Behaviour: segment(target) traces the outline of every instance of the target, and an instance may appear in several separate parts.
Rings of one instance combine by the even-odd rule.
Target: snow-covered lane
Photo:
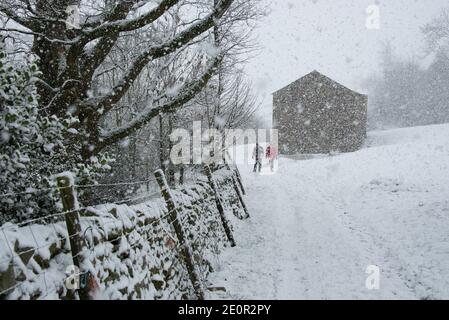
[[[273,175],[253,174],[249,166],[242,166],[241,171],[247,191],[246,201],[252,216],[248,221],[234,223],[238,247],[227,251],[222,258],[222,269],[213,275],[212,282],[228,289],[220,298],[265,299],[380,299],[440,298],[448,296],[449,248],[447,233],[449,226],[448,180],[449,144],[446,140],[449,127],[435,128],[416,129],[399,135],[392,133],[374,135],[374,140],[405,135],[414,143],[395,141],[391,145],[368,148],[356,153],[303,161],[281,158],[278,172]],[[381,268],[380,290],[368,290],[365,285],[368,265],[377,265]]]
[[[319,190],[310,178],[302,177],[302,182],[296,173],[284,172],[288,169],[281,164],[279,172],[273,175],[244,174],[248,194],[247,199],[252,216],[251,220],[244,223],[236,223],[239,247],[228,251],[223,260],[225,265],[224,270],[216,275],[216,281],[228,289],[228,296],[235,298],[258,299],[314,299],[391,298],[395,297],[395,291],[370,291],[365,288],[366,267],[374,262],[367,258],[363,246],[336,217],[334,207],[336,199],[324,195],[325,191]]]

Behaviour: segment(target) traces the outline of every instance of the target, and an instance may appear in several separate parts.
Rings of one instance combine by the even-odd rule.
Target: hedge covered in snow
[[[169,213],[163,199],[156,199],[142,204],[130,206],[126,205],[108,204],[81,210],[81,234],[84,244],[81,254],[83,262],[83,269],[93,275],[96,299],[195,299],[195,294],[185,266],[178,250],[179,246],[174,229],[167,218]],[[77,295],[71,290],[67,289],[67,283],[71,284],[70,267],[73,263],[65,221],[48,223],[38,221],[25,225],[6,224],[1,227],[0,242],[0,299],[76,299]],[[228,242],[217,208],[215,194],[206,179],[200,179],[196,183],[181,190],[172,190],[172,194],[180,208],[178,217],[186,233],[186,240],[192,248],[196,268],[204,288],[208,287],[207,278],[217,265],[217,257]],[[243,216],[236,191],[233,187],[231,172],[223,169],[214,174],[219,190],[219,195],[224,204],[226,216],[234,215]]]

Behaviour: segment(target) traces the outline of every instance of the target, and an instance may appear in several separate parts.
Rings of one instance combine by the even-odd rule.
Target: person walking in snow
[[[266,150],[266,158],[269,160],[271,172],[275,171],[274,170],[274,163],[277,158],[277,151],[275,147],[269,144]]]
[[[253,155],[253,159],[255,160],[254,171],[255,172],[261,172],[262,164],[262,160],[264,152],[264,149],[257,143],[256,142],[256,147],[254,148]]]

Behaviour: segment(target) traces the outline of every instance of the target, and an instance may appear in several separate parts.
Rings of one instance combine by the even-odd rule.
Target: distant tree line
[[[399,57],[395,54],[392,42],[385,43],[381,55],[381,74],[367,80],[365,84],[368,89],[370,98],[369,105],[369,128],[374,129],[383,129],[445,123],[449,123],[449,11],[445,10],[438,18],[421,28],[426,40],[425,57],[421,58],[414,57],[406,59]]]

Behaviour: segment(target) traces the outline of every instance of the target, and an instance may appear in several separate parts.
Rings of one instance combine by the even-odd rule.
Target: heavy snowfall
[[[236,300],[384,299],[429,300],[449,299],[449,6],[445,0],[341,0],[198,0],[2,0],[0,7],[0,300],[106,299],[179,300],[205,299]]]

